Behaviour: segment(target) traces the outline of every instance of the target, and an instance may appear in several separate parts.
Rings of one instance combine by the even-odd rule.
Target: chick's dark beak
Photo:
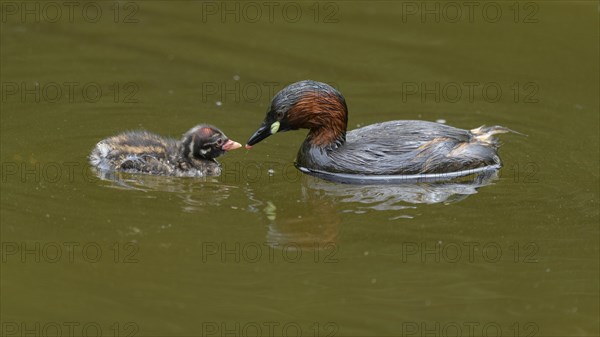
[[[241,147],[242,146],[241,144],[230,139],[229,139],[221,146],[222,150],[227,151],[233,150]]]
[[[245,147],[249,149],[254,145],[258,143],[268,137],[272,134],[272,127],[268,123],[264,122],[255,132],[249,139]]]

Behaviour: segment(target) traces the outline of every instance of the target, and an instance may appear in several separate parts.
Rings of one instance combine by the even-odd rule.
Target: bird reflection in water
[[[282,249],[321,250],[330,250],[335,246],[340,230],[342,221],[339,209],[330,198],[312,193],[308,195],[304,192],[302,197],[294,204],[288,202],[278,208],[273,201],[268,201],[263,209],[263,213],[268,223],[267,228],[266,240],[272,247]]]
[[[397,211],[412,208],[416,208],[416,204],[454,203],[463,200],[469,196],[477,193],[477,189],[491,184],[498,179],[498,170],[490,170],[457,179],[446,181],[418,182],[409,182],[391,185],[355,185],[334,183],[314,177],[306,176],[303,182],[307,188],[321,191],[327,195],[334,197],[338,202],[346,204],[346,212],[363,213],[370,209],[374,210],[387,211],[393,210]]]
[[[449,181],[439,182],[415,182],[391,185],[355,185],[334,183],[314,177],[306,175],[302,177],[301,199],[290,209],[279,209],[274,201],[267,201],[263,211],[268,223],[267,240],[275,246],[296,246],[300,248],[325,249],[336,242],[339,234],[342,222],[341,213],[354,213],[359,214],[371,211],[396,211],[391,219],[412,218],[409,214],[401,211],[416,208],[416,204],[454,203],[463,200],[469,196],[477,193],[478,188],[491,184],[498,179],[498,170],[492,170]]]
[[[182,210],[191,213],[206,211],[210,211],[210,207],[218,206],[230,197],[232,191],[238,187],[219,183],[218,177],[190,178],[183,178],[133,174],[121,172],[115,172],[103,171],[92,168],[97,177],[102,180],[111,183],[106,187],[147,192],[166,192],[173,193],[183,201]]]
[[[366,213],[372,211],[395,211],[390,219],[413,218],[407,211],[416,208],[416,204],[455,203],[477,193],[477,189],[491,184],[498,179],[498,170],[493,170],[449,181],[435,182],[414,182],[391,185],[353,185],[329,182],[309,175],[302,175],[300,184],[291,184],[300,188],[288,189],[270,189],[264,185],[261,189],[248,185],[244,187],[224,184],[216,178],[194,179],[187,179],[116,173],[98,172],[98,178],[112,182],[111,187],[147,191],[157,191],[174,192],[183,202],[183,210],[187,212],[210,212],[212,207],[219,206],[237,190],[246,195],[247,205],[240,207],[251,213],[260,213],[266,224],[266,241],[275,248],[324,250],[329,248],[337,242],[342,222],[342,213]],[[269,198],[261,197],[269,191]]]

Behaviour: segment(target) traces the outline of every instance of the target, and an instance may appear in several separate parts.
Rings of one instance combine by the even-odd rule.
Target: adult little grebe
[[[304,172],[327,179],[345,182],[395,182],[409,178],[429,180],[445,179],[498,168],[502,165],[496,151],[499,143],[491,135],[512,131],[501,126],[481,127],[469,131],[433,122],[407,120],[378,123],[347,132],[348,111],[344,96],[328,84],[307,80],[291,84],[275,95],[263,123],[247,142],[246,148],[250,149],[255,144],[275,133],[303,128],[310,130],[297,155],[296,165]]]
[[[93,150],[89,158],[92,165],[103,171],[122,171],[134,173],[175,176],[193,176],[200,177],[220,174],[220,164],[214,159],[227,151],[239,148],[241,144],[227,138],[223,132],[211,125],[197,125],[184,134],[181,142],[175,139],[162,137],[156,134],[145,131],[129,131],[100,141]]]

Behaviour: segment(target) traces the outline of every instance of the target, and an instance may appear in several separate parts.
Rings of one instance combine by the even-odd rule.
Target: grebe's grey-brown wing
[[[457,144],[463,142],[468,142],[471,138],[469,131],[460,129],[437,123],[420,121],[392,121],[371,125],[348,132],[346,143],[338,149],[329,153],[332,159],[332,164],[337,171],[350,173],[351,172],[380,175],[385,174],[412,174],[419,173],[424,166],[423,161],[435,156],[447,153]]]

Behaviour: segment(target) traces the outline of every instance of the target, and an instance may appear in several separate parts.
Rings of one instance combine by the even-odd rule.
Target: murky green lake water
[[[474,3],[362,1],[324,2],[202,2],[198,1],[76,2],[2,2],[0,73],[2,88],[1,114],[1,335],[174,336],[279,335],[294,336],[597,336],[599,332],[599,6],[595,1],[502,2]],[[250,151],[240,149],[221,158],[225,173],[220,178],[200,179],[121,176],[116,180],[100,179],[90,169],[86,157],[98,140],[127,129],[143,128],[175,138],[201,121],[217,125],[234,139],[244,143],[261,121],[274,92],[302,78],[330,82],[344,93],[350,109],[350,128],[393,119],[445,120],[447,124],[464,128],[500,124],[529,135],[502,135],[503,170],[480,187],[469,182],[452,185],[353,186],[328,183],[301,175],[292,164],[306,132],[292,132],[273,136]]]

